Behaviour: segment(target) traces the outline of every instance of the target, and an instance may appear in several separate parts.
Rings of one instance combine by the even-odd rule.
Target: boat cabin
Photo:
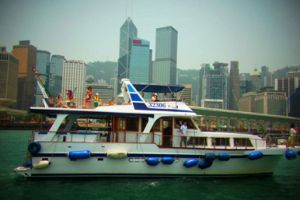
[[[63,123],[53,133],[45,131],[36,132],[35,137],[40,141],[45,141],[49,140],[59,142],[75,142],[106,143],[132,143],[155,144],[161,148],[185,148],[208,149],[253,149],[259,147],[265,146],[265,141],[257,136],[246,134],[239,134],[224,132],[202,132],[199,128],[195,117],[191,117],[177,116],[179,117],[163,116],[156,119],[152,117],[141,115],[133,116],[103,116],[97,117],[93,116],[89,117],[77,116],[76,120],[72,115],[67,117],[62,121]],[[186,122],[188,128],[187,137],[187,146],[180,146],[181,137],[179,129],[180,125],[180,122]],[[47,135],[51,137],[46,137]]]

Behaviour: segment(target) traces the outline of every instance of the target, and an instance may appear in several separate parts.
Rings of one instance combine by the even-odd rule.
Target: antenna
[[[132,19],[133,19],[133,2],[134,1],[130,0],[131,12],[130,14]]]

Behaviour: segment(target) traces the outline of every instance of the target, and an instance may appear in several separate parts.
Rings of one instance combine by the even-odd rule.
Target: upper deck
[[[102,104],[92,108],[71,108],[53,107],[49,107],[46,102],[44,107],[31,107],[30,109],[32,112],[48,114],[49,115],[61,114],[78,115],[84,115],[82,116],[91,115],[93,116],[98,115],[135,115],[133,114],[142,115],[148,115],[152,116],[154,115],[181,116],[179,115],[189,116],[196,115],[184,102],[174,101],[164,101],[146,102],[138,91],[129,80],[123,78],[121,90],[124,101],[125,102],[121,105],[112,104],[104,106]]]

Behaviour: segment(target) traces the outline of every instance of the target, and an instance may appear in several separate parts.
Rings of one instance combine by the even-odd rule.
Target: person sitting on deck
[[[68,108],[68,107],[64,102],[61,94],[59,94],[57,98],[57,102],[55,106],[58,107]]]
[[[92,101],[93,91],[91,86],[88,86],[87,88],[85,97],[84,102],[84,108],[89,108]]]
[[[103,104],[103,103],[99,96],[99,95],[98,91],[94,97],[94,107],[96,107]]]
[[[155,102],[158,101],[158,94],[157,93],[153,93],[151,99],[151,101]]]
[[[69,102],[68,103],[69,107],[73,108],[77,106],[76,105],[74,99],[72,90],[67,90],[67,97]]]

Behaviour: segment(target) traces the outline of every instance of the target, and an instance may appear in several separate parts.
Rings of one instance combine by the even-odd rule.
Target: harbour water
[[[99,199],[103,200],[126,199],[140,199],[144,200],[161,199],[183,200],[204,199],[252,199],[273,199],[300,199],[300,155],[295,160],[289,161],[283,158],[279,164],[273,176],[255,177],[229,178],[163,178],[159,179],[155,178],[151,179],[115,178],[111,179],[106,178],[58,179],[60,178],[44,179],[28,179],[16,175],[13,171],[14,168],[22,163],[25,157],[28,141],[31,131],[10,131],[0,131],[0,200],[27,199],[33,200],[36,199],[42,200],[51,199],[62,199],[66,200],[71,199]]]

